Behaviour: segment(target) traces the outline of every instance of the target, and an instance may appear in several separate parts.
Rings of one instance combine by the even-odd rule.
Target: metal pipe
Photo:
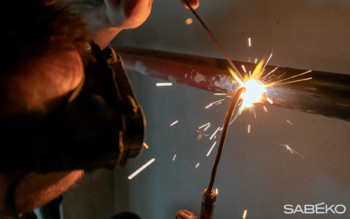
[[[126,70],[183,84],[213,92],[225,92],[239,88],[238,83],[232,83],[232,77],[228,71],[229,65],[226,60],[199,56],[136,48],[121,47],[115,49],[122,58]],[[311,80],[269,87],[267,93],[269,98],[273,100],[273,105],[285,108],[332,117],[344,120],[350,120],[350,75],[326,72],[314,71],[306,75],[313,78]],[[278,80],[296,75],[308,70],[280,67],[273,71],[277,66],[266,65],[264,73],[265,77],[269,72],[274,71],[265,79],[270,80]],[[255,63],[250,63],[237,61],[233,61],[236,66],[240,66],[244,65],[247,72],[252,71],[255,67]]]

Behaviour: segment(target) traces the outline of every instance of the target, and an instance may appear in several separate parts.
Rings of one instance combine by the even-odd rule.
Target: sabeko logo
[[[304,214],[344,214],[346,211],[346,206],[342,204],[335,204],[329,205],[322,202],[323,203],[315,204],[309,204],[299,205],[299,204],[295,206],[291,204],[285,204],[284,207],[284,214],[299,214],[297,213]]]

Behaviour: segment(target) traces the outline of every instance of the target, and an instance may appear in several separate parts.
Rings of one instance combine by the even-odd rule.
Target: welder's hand
[[[190,5],[193,9],[197,9],[199,6],[199,0],[187,0]],[[185,8],[186,7],[188,10],[189,8],[187,4],[186,4],[185,0],[181,0],[181,1]]]

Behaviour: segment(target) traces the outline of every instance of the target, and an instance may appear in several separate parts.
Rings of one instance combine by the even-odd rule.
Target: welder
[[[2,44],[0,108],[0,134],[2,139],[0,149],[0,218],[36,218],[33,209],[44,205],[57,198],[79,180],[85,171],[103,167],[113,168],[116,164],[125,165],[127,158],[136,156],[143,139],[143,121],[142,110],[137,104],[127,77],[123,69],[120,57],[107,47],[111,40],[122,30],[139,27],[147,18],[151,12],[152,0],[72,0],[62,1],[48,0],[17,1],[4,0],[0,10],[2,32],[0,38]],[[199,7],[199,0],[192,0],[193,8]]]

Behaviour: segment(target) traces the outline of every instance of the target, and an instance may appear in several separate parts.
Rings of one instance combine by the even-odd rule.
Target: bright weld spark
[[[253,103],[257,103],[257,102],[261,101],[263,94],[266,93],[266,90],[263,85],[258,82],[260,81],[254,80],[248,80],[244,85],[244,86],[246,89],[246,90],[241,96],[242,100],[243,98],[242,108],[249,107],[253,106]]]
[[[204,124],[199,127],[197,128],[199,129],[203,129],[201,128],[207,127],[204,129],[208,129],[206,128],[210,127],[210,122],[209,122],[205,124]]]
[[[273,55],[273,53],[272,51],[264,66],[262,69],[262,72],[260,73],[263,73],[267,64],[268,64]]]
[[[241,113],[245,108],[254,107],[254,103],[260,102],[265,97],[266,101],[273,105],[273,101],[267,96],[267,88],[276,85],[286,84],[299,82],[313,79],[311,78],[313,77],[298,79],[291,81],[291,79],[307,74],[311,72],[311,70],[282,79],[277,81],[274,81],[267,83],[262,80],[268,80],[270,75],[278,69],[278,67],[276,67],[266,75],[262,77],[264,71],[267,64],[273,56],[273,52],[272,51],[267,61],[261,60],[256,66],[253,72],[249,74],[249,76],[245,75],[244,81],[241,81],[232,69],[228,69],[231,74],[236,81],[240,84],[240,86],[245,88],[245,90],[241,96],[242,100],[241,106],[237,115]],[[254,117],[256,118],[255,108],[253,108],[254,112]],[[243,70],[245,70],[244,64],[242,66]],[[264,106],[264,109],[267,113],[267,110]],[[257,58],[255,61],[257,62]]]
[[[200,165],[200,163],[197,163],[195,167],[196,168],[198,168]]]
[[[178,123],[178,120],[174,121],[174,122],[169,125],[172,126],[173,126]]]
[[[305,157],[293,149],[288,145],[287,144],[283,144],[277,143],[279,145],[285,147],[285,149],[289,151],[291,154],[295,154],[302,158],[303,158]]]
[[[242,109],[243,111],[242,105],[241,107],[234,117],[235,118],[232,118],[229,124],[229,125],[233,125],[231,124],[237,119],[240,114],[241,116]],[[221,127],[220,132],[222,129]]]
[[[168,86],[172,86],[172,83],[171,82],[168,82],[164,83],[156,83],[156,86],[159,87]]]
[[[245,209],[243,213],[242,219],[246,219],[247,214],[247,210]]]
[[[242,69],[243,69],[245,73],[247,72],[245,67],[246,66],[242,65]]]
[[[231,68],[228,69],[230,73],[237,82],[242,86],[243,86],[243,82]]]
[[[226,93],[215,93],[213,94],[217,96],[222,95],[226,95]]]
[[[213,138],[220,129],[220,127],[218,127],[210,137],[209,139],[212,140]]]
[[[240,110],[241,111],[245,108],[247,108],[252,107],[254,103],[260,102],[264,94],[266,94],[266,90],[264,85],[258,80],[262,72],[262,68],[264,64],[264,60],[261,60],[257,65],[254,70],[250,77],[242,84],[242,87],[244,87],[247,89],[242,93],[241,97],[243,100]]]
[[[220,100],[213,102],[209,104],[204,108],[207,109],[211,107],[216,104],[217,105],[222,103],[222,101],[226,100],[224,99],[220,99]]]
[[[266,100],[271,104],[273,104],[273,101],[269,98],[267,96]]]
[[[266,106],[263,106],[264,111],[267,112],[268,112]]]
[[[256,65],[258,60],[258,59],[256,58],[254,62]]]
[[[175,161],[177,155],[175,153],[172,159],[172,161]]]
[[[209,157],[209,156],[211,152],[215,146],[217,142],[215,141],[208,152],[206,156]]]
[[[146,168],[155,161],[155,158],[153,158],[150,160],[138,169],[127,178],[130,180],[131,180]]]
[[[295,83],[305,81],[311,80],[313,78],[311,77],[307,78],[305,78],[292,81],[288,81],[283,83],[276,83],[274,86],[282,85],[287,84]]]
[[[285,72],[276,77],[276,79],[278,79],[285,75],[287,72],[286,70]]]
[[[287,120],[286,119],[287,123],[290,123],[288,124],[293,125],[293,123],[291,121]]]
[[[247,129],[248,135],[251,131],[251,126],[252,125],[248,124],[248,131]]]
[[[143,141],[143,146],[147,149],[149,149],[149,146],[144,142]]]
[[[279,85],[287,83],[295,83],[300,81],[298,80],[292,81],[287,81],[294,78],[299,77],[301,76],[312,72],[312,70],[308,70],[308,71],[292,76],[281,80],[270,83],[266,85],[268,87],[276,85]],[[311,77],[310,78],[302,79],[299,80],[311,80],[313,78]],[[281,83],[284,82],[286,83]]]
[[[255,108],[253,104],[252,109],[253,107],[254,118],[256,119],[257,118]]]
[[[276,67],[267,74],[260,79],[261,81],[265,81],[265,77],[266,78],[278,69],[280,67]]]
[[[217,196],[219,193],[219,189],[217,188],[215,190]]]
[[[249,36],[248,41],[248,46],[251,47],[251,38]]]

